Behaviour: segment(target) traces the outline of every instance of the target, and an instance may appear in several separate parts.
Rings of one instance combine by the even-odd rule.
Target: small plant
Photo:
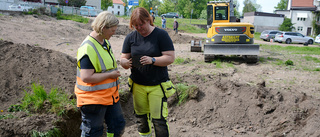
[[[12,105],[8,108],[8,112],[18,112],[23,110],[24,109],[20,106],[22,105]]]
[[[183,58],[179,57],[177,57],[174,62],[173,64],[183,64],[184,60]]]
[[[31,88],[33,92],[28,94],[25,90],[25,95],[22,100],[22,104],[20,105],[13,105],[8,109],[12,111],[12,112],[17,111],[25,111],[38,112],[42,110],[45,104],[46,106],[47,104],[49,110],[48,111],[56,114],[59,116],[65,113],[65,108],[70,106],[75,108],[76,110],[75,103],[76,105],[76,100],[74,99],[70,100],[68,95],[66,94],[62,91],[56,88],[51,89],[51,91],[48,95],[47,93],[43,88],[43,86],[36,84],[33,83]]]
[[[293,61],[289,59],[289,61],[288,59],[285,63],[286,66],[290,66],[288,65],[293,66],[294,65]]]
[[[189,95],[193,94],[194,91],[197,87],[194,85],[188,86],[184,84],[180,83],[176,84],[176,87],[179,98],[178,105],[180,105],[185,102],[189,99]]]
[[[58,128],[54,128],[48,131],[49,132],[44,132],[44,133],[36,131],[37,130],[32,130],[31,133],[31,137],[58,137],[62,135],[60,130]]]
[[[5,119],[13,119],[15,117],[11,114],[7,114],[5,115],[0,115],[0,120]]]
[[[216,65],[216,68],[223,68],[222,65],[222,63],[220,59],[218,59],[211,62],[212,63]]]

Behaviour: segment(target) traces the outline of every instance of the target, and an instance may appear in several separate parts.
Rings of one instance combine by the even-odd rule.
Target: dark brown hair
[[[129,27],[132,29],[134,28],[134,24],[135,26],[138,20],[144,23],[147,21],[150,21],[150,25],[153,26],[154,26],[152,17],[150,15],[146,9],[141,7],[137,7],[139,8],[134,9],[131,15]]]

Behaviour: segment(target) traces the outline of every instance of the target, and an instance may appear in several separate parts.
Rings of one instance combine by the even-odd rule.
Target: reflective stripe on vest
[[[119,81],[117,78],[115,81],[110,83],[98,85],[92,86],[88,86],[80,85],[78,84],[78,80],[76,81],[76,85],[80,90],[87,91],[95,91],[99,90],[108,89],[113,87],[117,87],[119,85]],[[106,66],[100,54],[94,44],[94,43],[89,40],[86,40],[85,43],[84,41],[80,47],[86,44],[89,44],[95,51],[98,57],[98,59],[100,63],[101,69],[101,73],[109,73],[117,70],[117,68],[106,71]],[[77,77],[80,78],[80,70],[78,66],[77,69]],[[109,44],[108,40],[107,43]]]
[[[93,46],[93,48],[97,54],[99,61],[101,65],[102,73],[106,71],[106,67],[100,54],[94,44],[94,42],[93,44],[90,40],[86,40],[88,41],[83,42],[81,46],[80,47],[86,44],[89,44],[92,48]]]
[[[118,86],[119,82],[118,78],[117,80],[111,83],[104,84],[93,86],[86,86],[80,85],[79,86],[78,81],[77,79],[76,84],[77,88],[81,89],[79,90],[88,91],[94,91],[106,89]],[[77,69],[77,77],[81,78],[80,77],[80,72],[78,67]],[[103,73],[109,73],[118,69],[112,69],[114,70],[110,70]]]

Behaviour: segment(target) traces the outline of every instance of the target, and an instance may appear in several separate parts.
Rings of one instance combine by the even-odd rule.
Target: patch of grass
[[[180,105],[185,102],[188,101],[190,93],[191,94],[193,94],[194,91],[197,87],[194,85],[189,86],[185,84],[181,83],[179,83],[175,85],[176,87],[179,98],[178,105]]]
[[[184,64],[182,63],[186,60],[182,59],[184,58],[178,57],[176,58],[175,59],[175,60],[173,64]]]
[[[293,61],[289,59],[289,60],[286,61],[285,64],[287,66],[291,65],[292,67],[294,65]]]
[[[58,128],[54,128],[52,129],[47,132],[40,132],[35,130],[31,131],[31,137],[58,137],[62,135],[60,130]]]
[[[261,32],[255,32],[254,35],[254,40],[260,40],[260,38]]]
[[[0,115],[0,120],[5,119],[13,119],[15,117],[11,114],[7,114],[5,115]]]
[[[320,60],[317,58],[309,56],[304,56],[305,60],[308,61],[312,61],[316,63],[320,63]]]
[[[10,112],[22,111],[33,112],[33,111],[37,112],[43,109],[44,105],[46,104],[50,104],[49,112],[53,112],[59,116],[65,113],[65,108],[70,106],[75,108],[76,110],[76,101],[75,99],[69,100],[69,95],[62,91],[57,88],[52,88],[50,93],[48,95],[47,93],[41,85],[33,83],[31,87],[31,88],[33,92],[28,94],[25,90],[25,94],[21,102],[22,102],[21,105],[11,105],[8,110]]]
[[[316,55],[320,55],[320,48],[316,47],[307,47],[303,46],[305,47],[288,46],[271,45],[269,45],[261,44],[261,47],[265,49],[269,49],[269,50],[278,52],[281,51],[285,51],[289,53],[290,54],[299,54]]]
[[[176,77],[178,81],[182,82],[183,80],[178,73],[177,75],[176,73]]]
[[[210,63],[212,63],[216,65],[216,68],[223,68],[225,67],[230,68],[228,67],[234,68],[234,65],[231,63],[226,62],[222,62],[221,59],[215,59],[215,60]]]
[[[68,15],[60,14],[62,15],[57,14],[57,19],[60,20],[71,20],[82,23],[86,24],[90,21],[89,20],[88,18],[81,17],[83,16],[75,15]]]

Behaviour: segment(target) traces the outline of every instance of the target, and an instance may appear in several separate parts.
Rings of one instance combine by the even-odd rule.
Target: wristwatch
[[[153,56],[152,59],[152,66],[155,62],[156,60]]]

